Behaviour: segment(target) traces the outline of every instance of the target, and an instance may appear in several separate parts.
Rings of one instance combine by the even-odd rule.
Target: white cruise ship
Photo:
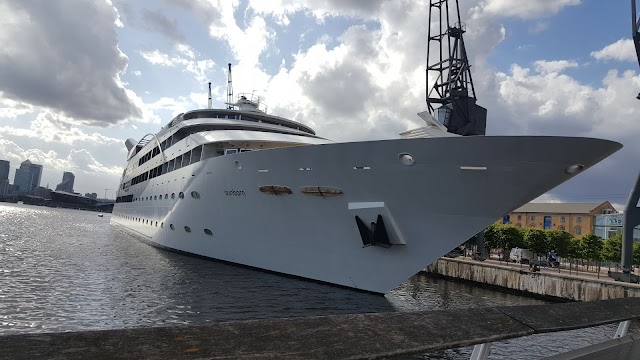
[[[403,133],[399,139],[355,142],[333,142],[318,136],[308,126],[261,111],[260,98],[245,94],[227,109],[201,109],[178,115],[157,134],[148,134],[139,141],[127,140],[128,156],[111,222],[159,247],[284,274],[377,293],[386,293],[505,214],[537,197],[621,148],[617,142],[588,138],[532,136],[482,136],[462,137],[448,133],[426,113],[419,114],[426,122],[425,127]]]

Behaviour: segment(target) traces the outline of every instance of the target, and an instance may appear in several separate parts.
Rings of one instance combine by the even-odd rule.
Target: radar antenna
[[[458,0],[450,0],[455,2],[455,8],[450,11],[449,0],[430,0],[426,75],[427,89],[429,89],[429,78],[436,79],[426,96],[426,100],[430,113],[440,122],[447,127],[448,132],[463,135],[484,135],[486,128],[486,109],[476,104],[477,100],[464,41],[463,34],[467,31],[461,21]]]
[[[234,108],[233,103],[233,93],[232,78],[231,63],[228,63],[228,74],[227,95],[227,105],[229,106],[226,108],[231,110]]]

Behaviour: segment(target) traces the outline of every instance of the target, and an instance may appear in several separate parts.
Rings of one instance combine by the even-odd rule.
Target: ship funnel
[[[208,85],[208,109],[211,109],[212,107],[212,99],[211,86],[211,82],[209,82]]]

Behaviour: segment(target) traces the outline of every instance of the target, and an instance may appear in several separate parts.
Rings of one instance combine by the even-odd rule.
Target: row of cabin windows
[[[121,189],[129,188],[128,186],[137,184],[156,177],[200,161],[203,160],[202,155],[203,147],[202,145],[195,148],[190,151],[176,157],[146,172],[136,176],[130,180],[130,185],[127,181],[121,185]],[[216,155],[223,155],[252,151],[252,149],[231,148],[223,150],[219,149],[216,151]]]
[[[130,185],[134,185],[156,177],[189,165],[201,161],[203,145],[201,145],[175,158],[165,162],[150,170],[134,177],[130,181],[129,185],[127,181],[121,185],[122,190],[126,188]]]
[[[137,217],[122,215],[118,214],[114,214],[114,216],[120,217],[127,220],[131,220],[136,222],[140,222],[147,225],[158,227],[158,221],[148,220],[150,219],[145,219]],[[212,236],[213,234],[211,230],[206,228],[202,231],[207,235],[208,235]],[[192,232],[190,227],[188,226],[184,226],[184,230],[189,233]],[[171,223],[169,226],[171,230],[175,230],[175,226]],[[162,221],[160,224],[160,228],[164,228],[164,224]]]
[[[132,202],[133,200],[133,195],[126,195],[128,196],[117,197],[116,199],[116,203],[125,202]]]
[[[160,154],[160,149],[157,147],[154,148],[154,149],[148,152],[143,156],[140,158],[138,164],[139,166],[145,163],[150,160],[154,157]]]
[[[115,202],[130,202],[137,201],[162,200],[163,196],[161,193],[160,195],[149,196],[137,198],[133,198],[133,195],[129,195],[122,197],[118,197]],[[191,196],[196,199],[200,199],[200,194],[196,191],[192,191]],[[178,197],[183,200],[185,196],[183,192],[179,192]],[[164,200],[169,198],[169,194],[164,194]],[[171,193],[171,199],[175,199],[175,193]]]

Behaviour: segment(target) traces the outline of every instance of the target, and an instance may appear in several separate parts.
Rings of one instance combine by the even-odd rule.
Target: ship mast
[[[228,63],[228,74],[227,95],[227,105],[228,105],[227,109],[231,110],[234,108],[233,103],[233,93],[232,78],[231,63]]]
[[[429,77],[435,78],[435,82],[427,93],[426,100],[430,113],[440,122],[447,127],[449,132],[461,135],[484,135],[486,127],[486,109],[476,104],[477,100],[463,36],[466,30],[461,21],[458,0],[450,0],[455,2],[455,9],[450,9],[448,0],[430,0],[426,75],[427,89],[429,89]]]

